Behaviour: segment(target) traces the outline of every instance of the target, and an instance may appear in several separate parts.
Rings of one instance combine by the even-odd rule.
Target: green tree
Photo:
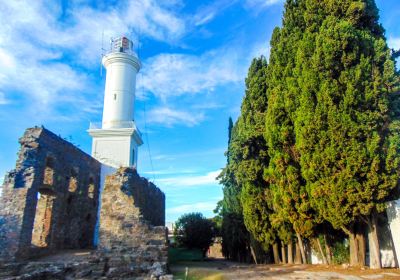
[[[296,234],[304,263],[307,262],[302,239],[312,235],[315,224],[315,213],[311,207],[305,181],[301,174],[300,154],[296,144],[295,124],[296,120],[296,113],[299,103],[298,97],[299,91],[294,70],[296,65],[296,54],[300,47],[298,42],[302,39],[307,20],[304,16],[307,3],[313,1],[288,0],[285,5],[285,11],[282,28],[276,28],[273,33],[271,41],[271,51],[267,74],[268,86],[268,109],[266,114],[265,131],[264,135],[267,143],[270,160],[269,165],[265,170],[264,176],[270,185],[274,213],[271,216],[272,225],[280,231],[282,236],[286,229],[291,227]]]
[[[267,93],[267,62],[264,56],[253,59],[245,81],[246,85],[245,95],[242,102],[240,116],[237,122],[237,135],[231,156],[235,164],[234,174],[241,191],[240,195],[244,222],[248,230],[255,239],[262,244],[263,250],[268,250],[269,246],[276,243],[276,234],[270,223],[269,216],[272,211],[271,207],[268,203],[270,199],[270,193],[268,185],[263,178],[264,169],[268,164],[269,160],[266,143],[264,138],[265,124],[265,114],[268,106]],[[275,252],[275,262],[280,261]]]
[[[375,253],[375,267],[381,267],[377,231],[377,215],[385,209],[386,202],[396,198],[396,189],[398,184],[400,156],[399,151],[400,138],[398,113],[394,110],[396,96],[392,94],[398,89],[398,78],[391,50],[388,49],[383,29],[379,22],[378,10],[373,0],[326,0],[322,1],[304,1],[306,7],[302,13],[306,20],[301,37],[297,37],[298,47],[294,53],[293,76],[295,80],[297,108],[294,113],[295,143],[301,168],[301,175],[305,179],[309,197],[313,206],[324,220],[329,221],[336,229],[341,229],[349,235],[351,264],[363,264],[365,252],[359,252],[365,242],[357,243],[357,232],[368,226],[374,245],[372,249]]]
[[[214,233],[214,223],[210,220],[206,218],[200,213],[189,213],[181,216],[176,222],[174,232],[174,236],[179,246],[185,247],[189,249],[196,248],[202,250],[204,256],[213,241]]]
[[[227,165],[222,171],[218,178],[223,186],[223,192],[224,196],[222,201],[220,201],[217,210],[222,219],[221,236],[222,234],[222,251],[224,256],[229,259],[239,261],[247,261],[249,253],[248,249],[250,240],[249,238],[249,234],[244,224],[240,196],[241,189],[235,177],[234,170],[236,170],[237,162],[232,159],[235,149],[237,149],[237,124],[233,125],[233,121],[229,117],[229,122],[228,133],[229,137],[228,142],[228,151],[226,152],[227,160]]]

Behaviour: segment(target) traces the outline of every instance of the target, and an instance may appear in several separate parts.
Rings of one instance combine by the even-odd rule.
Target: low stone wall
[[[154,185],[145,179],[138,176],[135,169],[127,168],[120,168],[115,174],[107,176],[102,194],[101,203],[99,238],[99,253],[108,260],[109,271],[107,275],[112,278],[115,275],[122,275],[126,277],[140,273],[155,277],[166,274],[167,268],[167,232],[164,226],[165,200],[164,194]]]
[[[100,168],[100,163],[70,143],[42,127],[34,127],[26,130],[25,134],[19,141],[21,145],[15,169],[7,174],[4,181],[2,197],[0,199],[0,259],[28,258],[34,255],[48,253],[55,250],[67,248],[87,248],[92,246],[98,205]]]

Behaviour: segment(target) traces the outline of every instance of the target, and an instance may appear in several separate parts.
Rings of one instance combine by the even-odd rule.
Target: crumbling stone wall
[[[23,137],[19,140],[21,147],[15,169],[6,175],[3,186],[3,193],[0,199],[0,258],[12,259],[16,257],[23,258],[64,248],[88,248],[93,244],[93,240],[98,204],[100,170],[101,164],[97,161],[70,143],[57,136],[43,127],[28,128]]]
[[[165,221],[165,196],[156,186],[138,175],[135,169],[127,168],[121,168],[114,174],[106,177],[104,188],[102,192],[100,218],[99,249],[109,260],[110,274],[106,274],[110,277],[114,275],[122,275],[126,276],[150,273],[156,276],[165,274],[167,266],[167,231],[164,225]]]

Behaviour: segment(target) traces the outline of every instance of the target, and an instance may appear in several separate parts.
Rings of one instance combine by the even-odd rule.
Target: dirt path
[[[188,267],[188,275],[187,280],[198,279],[213,280],[236,279],[256,279],[284,279],[292,280],[296,279],[300,280],[304,279],[313,280],[335,280],[339,279],[354,280],[377,279],[400,279],[400,270],[391,269],[385,270],[353,269],[343,268],[339,266],[331,267],[324,266],[298,265],[245,265],[223,260],[212,260],[203,262],[189,262],[171,266],[171,270],[174,274],[176,279],[185,279],[185,272]]]

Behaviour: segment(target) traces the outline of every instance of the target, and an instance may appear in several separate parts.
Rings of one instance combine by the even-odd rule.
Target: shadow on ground
[[[381,270],[371,270],[364,268],[344,268],[340,266],[327,266],[319,265],[315,266],[307,265],[249,265],[227,261],[222,259],[211,259],[201,262],[181,262],[170,266],[170,268],[176,279],[197,280],[197,279],[212,280],[245,279],[281,279],[300,280],[304,279],[313,280],[334,280],[341,279],[352,280],[375,279],[400,279],[400,270],[393,269]]]

